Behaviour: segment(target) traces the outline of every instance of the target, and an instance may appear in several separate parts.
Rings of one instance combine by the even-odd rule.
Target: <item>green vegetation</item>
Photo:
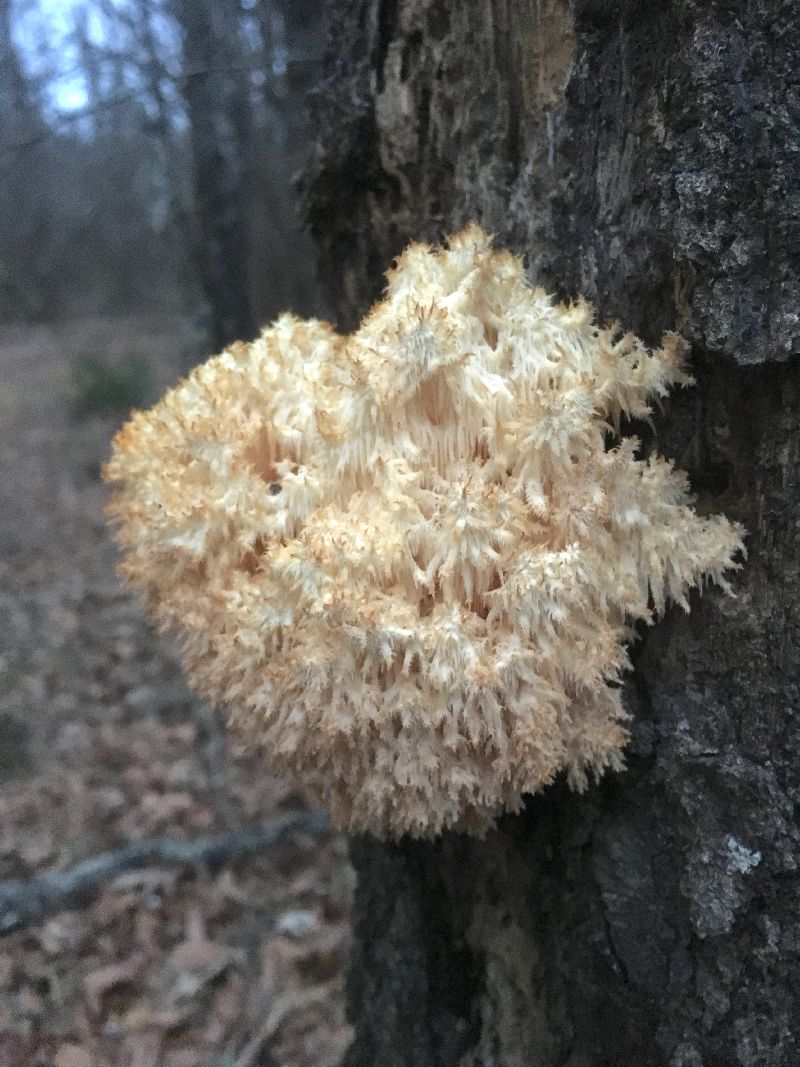
[[[71,410],[75,419],[83,419],[96,415],[126,415],[134,408],[146,406],[153,398],[154,386],[150,369],[141,357],[128,357],[119,362],[113,362],[94,354],[78,356],[73,368],[73,390]]]

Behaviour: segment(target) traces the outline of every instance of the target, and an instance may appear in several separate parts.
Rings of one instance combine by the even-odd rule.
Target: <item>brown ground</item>
[[[69,417],[70,373],[75,354],[90,351],[117,359],[136,352],[146,356],[161,386],[177,376],[177,329],[171,321],[90,322],[66,327],[0,331],[0,880],[25,878],[71,865],[102,850],[149,835],[195,837],[254,821],[266,822],[299,805],[299,798],[218,732],[214,718],[188,695],[175,661],[149,630],[133,599],[121,589],[114,572],[115,554],[103,517],[99,467],[118,419],[94,417],[78,423]],[[42,924],[0,940],[0,1067],[335,1067],[350,1034],[343,1020],[342,974],[347,950],[351,875],[341,837],[306,838],[217,871],[156,868],[119,877],[90,908],[59,913]]]

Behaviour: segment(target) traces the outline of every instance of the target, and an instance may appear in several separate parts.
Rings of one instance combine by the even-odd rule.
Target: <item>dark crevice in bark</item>
[[[354,922],[358,940],[350,975],[349,1000],[361,1018],[369,1019],[359,1046],[353,1049],[347,1062],[362,1063],[365,1056],[387,1067],[403,1064],[418,1067],[454,1067],[476,1038],[478,1018],[475,1004],[481,987],[481,962],[466,941],[470,889],[468,885],[449,886],[442,873],[438,859],[441,845],[406,841],[389,847],[366,836],[353,841],[352,852],[355,864],[381,878],[387,877],[394,888],[390,895],[376,899],[370,895],[368,882],[362,881],[356,896]]]
[[[523,148],[522,122],[523,104],[520,80],[522,72],[519,65],[518,28],[510,21],[510,14],[506,0],[492,0],[494,60],[498,79],[497,92],[498,98],[504,97],[507,113],[505,155],[511,175],[516,175],[520,168]]]

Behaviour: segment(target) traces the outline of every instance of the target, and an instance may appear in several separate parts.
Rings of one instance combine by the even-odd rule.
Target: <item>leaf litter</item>
[[[0,448],[0,633],[0,880],[29,879],[152,835],[189,839],[258,822],[268,822],[304,805],[297,791],[266,774],[258,759],[227,739],[210,709],[199,707],[184,685],[177,662],[149,630],[138,607],[114,577],[116,557],[102,513],[104,491],[97,476],[119,419],[99,415],[76,423],[69,413],[70,356],[94,348],[111,362],[145,358],[159,388],[178,376],[179,323],[165,320],[92,320],[62,326],[0,329],[2,444]],[[338,1067],[351,1035],[344,1016],[344,975],[350,939],[349,919],[352,878],[343,837],[305,835],[213,870],[151,867],[118,875],[86,909],[64,911],[0,941],[0,1067]]]

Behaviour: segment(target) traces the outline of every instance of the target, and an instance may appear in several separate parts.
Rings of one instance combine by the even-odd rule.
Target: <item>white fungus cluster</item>
[[[123,574],[144,592],[149,613],[166,632],[180,635],[188,680],[204,696],[229,709],[238,734],[260,746],[272,767],[296,776],[329,807],[337,824],[386,836],[430,836],[450,826],[478,833],[564,770],[576,790],[609,767],[619,768],[627,737],[618,687],[632,620],[650,621],[670,598],[687,608],[687,591],[707,577],[727,588],[723,574],[742,545],[741,530],[723,516],[701,517],[690,507],[685,476],[662,458],[638,459],[636,439],[617,437],[621,416],[648,417],[650,400],[690,380],[681,369],[685,345],[672,334],[652,353],[633,335],[598,326],[586,301],[562,307],[526,284],[520,259],[492,249],[489,238],[474,224],[436,251],[419,244],[408,247],[389,276],[387,294],[350,338],[339,336],[326,324],[283,316],[251,344],[236,344],[194,371],[150,411],[136,414],[120,432],[104,475],[115,488],[109,508],[124,553]]]

